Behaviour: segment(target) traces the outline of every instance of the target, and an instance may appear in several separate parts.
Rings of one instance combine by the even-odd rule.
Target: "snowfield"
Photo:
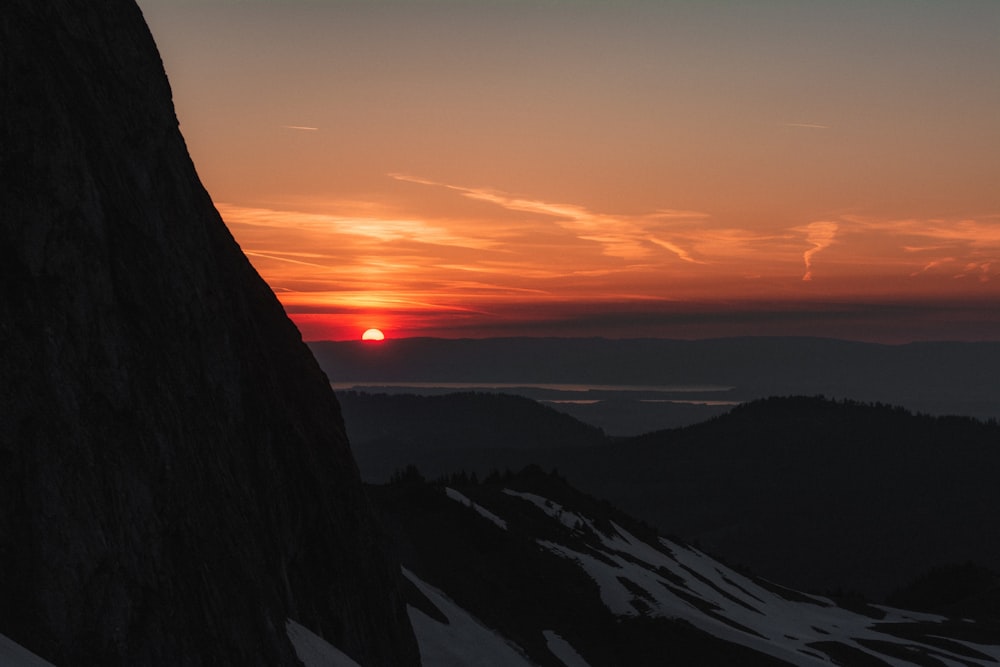
[[[53,667],[53,665],[34,654],[0,633],[0,664],[4,667]]]
[[[460,492],[447,486],[445,490],[447,496],[452,499],[475,510],[476,512],[502,529],[507,530],[507,522],[480,505],[476,503]]]
[[[837,643],[835,650],[868,656],[893,666],[903,667],[932,662],[949,665],[1000,665],[1000,646],[977,644],[948,637],[944,617],[873,606],[871,616],[839,607],[830,599],[798,593],[739,574],[696,549],[660,537],[658,544],[648,544],[613,522],[611,534],[599,531],[592,520],[540,495],[505,489],[504,493],[531,503],[554,521],[569,528],[587,527],[593,537],[586,552],[549,539],[537,539],[538,544],[557,556],[572,561],[597,583],[603,603],[614,615],[660,617],[682,619],[720,639],[742,645],[796,665],[830,664],[832,658],[823,648]],[[920,625],[922,639],[904,638],[891,631],[900,627]],[[935,636],[934,626],[941,626],[940,638]],[[913,661],[899,656],[913,655]]]
[[[543,632],[548,648],[566,667],[591,667],[577,652],[569,642],[553,631],[547,630]]]
[[[286,632],[295,649],[297,655],[305,667],[361,667],[355,661],[322,638],[303,626],[288,618],[286,625]]]
[[[407,609],[417,638],[423,667],[489,666],[494,667],[533,667],[519,648],[485,626],[470,614],[450,600],[440,591],[427,584],[404,568],[403,573],[448,619],[448,624],[441,623],[412,606]]]

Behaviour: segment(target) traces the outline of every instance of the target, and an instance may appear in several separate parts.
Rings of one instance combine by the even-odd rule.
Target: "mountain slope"
[[[434,466],[433,461],[439,461],[447,470],[459,462],[468,460],[472,466],[480,467],[491,450],[501,451],[508,449],[528,450],[557,447],[582,447],[602,444],[605,440],[603,431],[580,422],[565,414],[526,398],[511,395],[468,392],[436,396],[374,394],[348,391],[338,395],[354,453],[366,481],[379,482],[388,480],[393,472],[409,463],[418,463],[423,470]]]
[[[299,664],[285,630],[291,617],[368,666],[415,664],[416,649],[398,591],[398,566],[388,557],[346,441],[336,400],[324,375],[274,297],[236,245],[202,188],[179,133],[166,76],[141,14],[133,1],[9,0],[0,17],[0,287],[0,633],[55,664]]]
[[[530,468],[517,475],[491,478],[483,484],[458,486],[428,485],[411,472],[376,492],[380,504],[399,541],[404,561],[420,591],[411,593],[411,615],[420,617],[425,626],[455,618],[455,605],[510,641],[522,657],[490,664],[584,665],[701,665],[928,664],[991,665],[1000,661],[1000,629],[994,624],[952,621],[944,617],[873,606],[846,609],[823,597],[806,595],[738,573],[683,543],[666,539],[607,505],[572,490],[561,478]],[[426,660],[427,667],[475,663]]]
[[[1000,465],[1000,426],[962,418],[928,417],[885,406],[800,397],[767,399],[746,404],[717,419],[685,429],[651,434],[560,460],[560,469],[584,490],[612,500],[627,511],[759,573],[804,590],[827,591],[845,588],[878,600],[934,566],[971,561],[1000,570],[1000,534],[990,528],[1000,501],[1000,489],[992,474]]]
[[[1000,425],[965,418],[917,416],[897,407],[805,397],[774,398],[746,403],[722,416],[694,426],[627,439],[608,439],[604,445],[558,448],[539,441],[530,450],[497,442],[493,429],[465,432],[467,446],[446,451],[436,446],[436,430],[447,432],[448,397],[438,397],[438,414],[424,413],[424,423],[397,428],[390,411],[372,410],[367,419],[382,424],[384,441],[406,442],[406,447],[377,449],[377,461],[363,454],[364,442],[357,444],[367,479],[387,480],[390,472],[411,463],[431,478],[464,471],[483,477],[492,470],[518,469],[531,463],[556,468],[581,490],[610,500],[633,515],[756,572],[806,591],[858,593],[879,600],[932,568],[970,561],[1000,572],[1000,534],[991,528],[1000,497],[994,474],[1000,466]],[[489,442],[490,447],[475,448],[476,442]]]

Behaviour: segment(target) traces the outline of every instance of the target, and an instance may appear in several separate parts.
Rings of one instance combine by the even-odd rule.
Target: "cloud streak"
[[[684,262],[695,264],[705,263],[691,255],[693,251],[683,247],[683,235],[678,233],[674,239],[662,238],[672,232],[671,226],[709,219],[709,214],[699,211],[664,209],[645,215],[631,216],[600,213],[576,204],[560,203],[514,196],[494,189],[464,187],[401,174],[395,173],[388,175],[396,180],[446,189],[460,193],[463,197],[492,204],[508,211],[534,214],[550,218],[556,225],[572,233],[579,240],[599,244],[604,255],[631,261],[649,257],[658,248],[665,249]]]
[[[823,124],[815,123],[787,122],[782,124],[782,126],[787,127],[807,129],[830,129],[831,126]]]
[[[989,282],[997,275],[1000,264],[1000,216],[990,215],[975,219],[933,219],[869,220],[855,216],[848,218],[853,225],[861,227],[870,234],[878,234],[900,240],[900,249],[920,263],[920,268],[911,272],[910,278],[925,274],[942,273],[954,279],[972,278],[981,283]]]
[[[815,221],[806,226],[806,241],[813,246],[803,253],[803,259],[805,266],[805,271],[801,281],[812,281],[813,260],[814,256],[834,243],[839,227],[838,222],[826,221]]]
[[[240,245],[298,323],[309,322],[313,330],[352,326],[389,328],[397,335],[424,335],[446,321],[467,331],[484,331],[516,313],[548,321],[556,311],[623,308],[640,313],[652,308],[681,308],[686,303],[717,303],[724,313],[737,303],[818,299],[882,299],[891,293],[909,298],[950,295],[1000,300],[1000,216],[971,219],[891,219],[846,215],[790,226],[722,225],[704,212],[666,207],[644,213],[629,214],[598,212],[584,205],[519,196],[495,189],[464,187],[395,174],[394,180],[421,187],[401,189],[413,204],[352,199],[304,202],[271,208],[216,204]],[[370,321],[373,312],[384,319]]]

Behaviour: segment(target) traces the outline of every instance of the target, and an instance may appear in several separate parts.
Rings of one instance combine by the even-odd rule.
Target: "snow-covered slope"
[[[44,660],[0,633],[0,664],[4,667],[53,667],[50,663]]]
[[[295,621],[288,619],[286,625],[286,632],[295,649],[297,656],[305,667],[360,667],[357,662],[327,641]]]
[[[471,614],[457,605],[440,591],[422,581],[415,575],[404,568],[404,574],[436,608],[446,616],[448,622],[442,622],[431,617],[419,609],[411,606],[409,610],[410,619],[418,639],[423,667],[439,667],[465,665],[489,665],[497,667],[532,667],[532,663],[527,660],[520,648],[483,624]]]
[[[617,616],[658,616],[682,619],[718,638],[737,643],[797,665],[810,665],[829,662],[834,655],[867,655],[893,665],[919,664],[931,659],[962,664],[984,664],[1000,662],[1000,646],[958,641],[942,641],[940,636],[914,637],[913,630],[941,627],[941,635],[948,635],[944,617],[873,606],[869,615],[843,609],[827,598],[801,594],[748,578],[723,565],[698,550],[661,537],[656,544],[645,543],[612,521],[610,531],[595,530],[594,522],[536,494],[504,490],[530,503],[561,525],[586,525],[592,537],[581,550],[553,540],[537,540],[544,548],[582,568],[599,585],[602,602]]]
[[[996,625],[859,603],[848,609],[825,597],[800,593],[736,571],[693,547],[654,534],[651,529],[582,494],[548,494],[549,489],[515,480],[514,488],[498,483],[449,488],[425,486],[420,500],[409,504],[406,517],[389,512],[408,533],[414,556],[408,576],[450,623],[444,625],[412,607],[410,613],[426,667],[488,664],[587,667],[616,664],[641,665],[667,664],[918,665],[1000,665],[1000,633]],[[466,652],[473,646],[502,646],[507,657],[490,659]],[[500,644],[496,632],[507,638]]]

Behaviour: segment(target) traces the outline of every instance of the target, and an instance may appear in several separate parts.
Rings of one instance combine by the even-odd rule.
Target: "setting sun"
[[[925,3],[906,13],[894,2],[852,3],[549,2],[366,3],[289,0],[283,3],[138,0],[162,51],[186,141],[201,177],[233,235],[307,340],[353,340],[374,322],[391,328],[392,338],[541,336],[678,337],[805,335],[898,342],[949,339],[980,340],[1000,337],[1000,147],[995,120],[1000,113],[1000,40],[996,39],[1000,2]]]
[[[365,331],[362,336],[362,341],[383,341],[385,337],[384,333],[380,330],[376,328],[372,328]]]

